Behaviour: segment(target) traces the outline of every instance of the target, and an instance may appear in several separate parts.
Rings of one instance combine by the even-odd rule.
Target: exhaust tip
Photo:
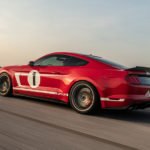
[[[131,106],[127,109],[131,111],[137,109],[137,107],[135,106]]]

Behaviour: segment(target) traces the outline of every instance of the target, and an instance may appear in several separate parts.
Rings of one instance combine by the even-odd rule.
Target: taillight
[[[127,81],[128,82],[132,84],[139,84],[137,85],[141,84],[140,80],[139,80],[137,75],[128,75],[126,79]]]

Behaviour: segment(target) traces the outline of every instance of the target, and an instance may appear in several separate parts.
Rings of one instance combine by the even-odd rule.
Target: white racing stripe
[[[13,88],[14,90],[25,91],[33,92],[42,93],[48,94],[57,95],[68,96],[68,94],[66,93],[61,93],[48,91],[37,90],[33,89],[19,88]]]
[[[66,76],[68,75],[58,74],[40,74],[40,76],[45,77],[58,76]],[[19,72],[15,73],[15,75],[24,76],[28,76],[30,74],[28,73],[24,73]]]
[[[105,98],[101,98],[101,101],[114,101],[118,102],[116,101],[120,102],[124,102],[126,100],[124,99],[115,99]]]
[[[66,76],[68,75],[56,74],[40,74],[40,76],[45,77],[58,76]]]

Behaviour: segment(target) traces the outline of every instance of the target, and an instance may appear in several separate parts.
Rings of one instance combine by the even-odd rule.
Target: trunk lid
[[[137,84],[145,85],[150,86],[150,68],[146,67],[145,67],[135,66],[137,67],[125,69],[125,71],[128,71],[128,75],[127,78],[129,82],[130,80],[130,83]]]

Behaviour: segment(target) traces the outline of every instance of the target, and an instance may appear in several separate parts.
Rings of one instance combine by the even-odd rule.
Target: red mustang
[[[28,96],[47,99],[68,103],[77,111],[81,113],[90,113],[100,108],[131,108],[129,109],[145,108],[150,106],[150,69],[143,67],[127,68],[118,64],[109,61],[97,56],[72,53],[58,52],[60,53],[53,53],[45,56],[35,61],[31,61],[29,65],[4,67],[0,69],[0,95],[5,96],[12,95],[10,94]]]

